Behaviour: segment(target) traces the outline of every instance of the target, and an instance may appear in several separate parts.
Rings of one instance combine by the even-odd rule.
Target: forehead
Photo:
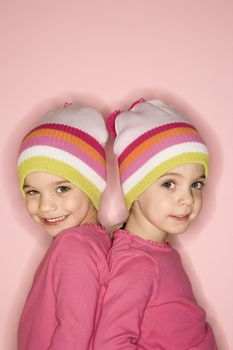
[[[183,177],[188,177],[192,178],[192,177],[196,178],[197,177],[201,177],[205,175],[205,170],[203,165],[201,164],[186,164],[174,168],[170,170],[162,176],[166,176],[171,174]]]
[[[24,185],[33,186],[44,184],[44,185],[49,184],[57,184],[65,182],[69,182],[64,178],[50,173],[44,172],[32,172],[26,176],[24,181]]]

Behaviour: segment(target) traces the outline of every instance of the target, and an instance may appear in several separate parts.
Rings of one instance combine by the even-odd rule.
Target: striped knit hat
[[[108,126],[110,131],[116,138],[114,144],[114,152],[118,158],[120,177],[127,209],[129,209],[136,198],[157,179],[173,168],[190,163],[198,163],[204,166],[206,177],[208,174],[208,151],[206,146],[199,133],[191,123],[190,121],[183,117],[175,110],[161,101],[157,100],[146,101],[142,99],[132,105],[128,111],[124,112],[117,111],[112,114],[108,120]]]
[[[63,108],[54,110],[45,115],[38,125],[25,136],[20,146],[18,161],[18,173],[20,189],[24,196],[23,186],[25,178],[27,174],[38,171],[50,173],[64,178],[72,183],[83,191],[90,199],[98,211],[99,207],[100,197],[106,186],[106,172],[104,147],[108,136],[104,120],[100,114],[93,107],[83,107],[65,104]]]

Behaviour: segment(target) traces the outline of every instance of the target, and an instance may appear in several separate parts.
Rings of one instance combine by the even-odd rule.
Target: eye
[[[175,183],[172,181],[167,181],[163,183],[162,186],[163,187],[167,189],[171,189],[175,188]]]
[[[71,188],[67,186],[60,186],[57,188],[57,192],[60,193],[66,193],[71,190]]]
[[[198,182],[194,182],[192,185],[192,188],[199,190],[203,188],[205,185],[202,181],[196,181]]]
[[[27,196],[34,196],[38,194],[39,194],[39,192],[35,190],[28,190],[30,191],[26,191],[25,194]]]

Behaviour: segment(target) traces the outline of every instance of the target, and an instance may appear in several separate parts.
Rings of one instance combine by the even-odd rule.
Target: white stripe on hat
[[[159,165],[170,159],[182,154],[189,153],[198,153],[196,152],[202,153],[208,155],[208,150],[205,144],[194,142],[190,142],[186,143],[174,145],[158,153],[157,153],[144,164],[125,181],[122,185],[124,193],[126,194],[137,184],[149,173]]]
[[[45,115],[44,118],[39,121],[38,125],[42,125],[48,123],[55,124],[59,124],[72,127],[79,129],[93,137],[96,140],[103,146],[104,146],[108,138],[108,134],[106,129],[104,120],[101,114],[92,107],[85,107],[74,105],[64,107],[50,112]]]
[[[102,193],[106,186],[106,183],[94,170],[81,160],[69,153],[59,149],[53,147],[47,146],[33,146],[23,151],[20,155],[18,159],[18,167],[24,161],[33,157],[41,157],[43,154],[43,157],[47,157],[64,162],[65,164],[69,165],[75,169],[79,172],[90,181],[95,184],[98,189],[99,189]]]
[[[157,128],[161,126],[167,125],[178,122],[185,123],[192,125],[190,121],[186,118],[180,115],[172,109],[163,104],[162,106],[154,105],[149,102],[144,102],[135,106],[132,111],[123,112],[116,118],[115,125],[117,136],[114,145],[114,153],[119,157],[120,155],[126,148],[129,145],[139,137],[148,131]],[[153,101],[156,102],[161,102],[159,101]]]

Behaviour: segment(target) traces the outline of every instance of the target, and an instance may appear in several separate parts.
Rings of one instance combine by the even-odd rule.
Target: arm
[[[57,326],[52,337],[50,346],[48,350],[61,350],[88,349],[89,344],[93,331],[96,305],[100,287],[99,282],[97,269],[99,260],[97,248],[82,234],[78,234],[75,236],[69,236],[65,237],[58,252],[54,268],[54,291],[56,299],[56,315],[58,322]]]
[[[115,259],[111,267],[109,282],[102,306],[102,310],[95,334],[94,341],[94,350],[103,350],[107,349],[116,350],[124,350],[137,349],[137,343],[140,337],[140,331],[141,325],[145,311],[152,297],[154,297],[157,291],[157,282],[155,283],[157,268],[153,262],[144,256],[139,254],[135,257],[135,253],[118,254],[118,258]]]

